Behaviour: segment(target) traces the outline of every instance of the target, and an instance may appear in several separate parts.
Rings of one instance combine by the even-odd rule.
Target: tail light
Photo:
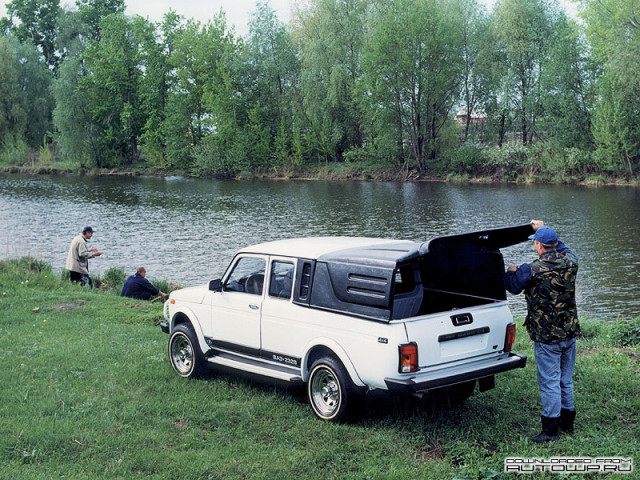
[[[509,323],[507,326],[506,331],[504,348],[504,352],[509,352],[512,350],[513,344],[515,341],[516,327],[516,323]]]
[[[416,343],[410,343],[408,344],[400,345],[399,350],[400,361],[399,362],[399,373],[409,373],[418,371],[418,349]]]

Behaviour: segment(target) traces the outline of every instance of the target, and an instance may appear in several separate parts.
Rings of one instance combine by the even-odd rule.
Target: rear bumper
[[[385,382],[389,391],[405,393],[414,393],[452,385],[493,375],[513,369],[525,367],[527,356],[513,353],[508,353],[501,356],[488,359],[479,360],[475,362],[425,373],[419,373],[409,378],[385,378]]]

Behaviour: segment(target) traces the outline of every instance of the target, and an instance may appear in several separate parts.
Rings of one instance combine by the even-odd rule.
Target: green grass
[[[195,479],[260,478],[265,479],[334,478],[391,479],[401,478],[446,479],[513,478],[502,472],[505,457],[602,456],[636,456],[640,448],[638,421],[640,410],[640,352],[637,345],[618,346],[613,328],[598,321],[584,322],[585,337],[579,341],[576,371],[576,434],[540,447],[527,439],[540,430],[538,393],[531,344],[523,328],[519,328],[515,350],[530,355],[527,368],[498,375],[495,390],[475,394],[458,408],[372,394],[362,418],[350,424],[335,425],[317,421],[300,390],[217,371],[206,380],[184,380],[172,371],[166,353],[168,337],[156,326],[162,316],[162,304],[135,301],[69,284],[51,271],[48,265],[29,259],[0,262],[0,436],[1,479],[65,478],[120,478]],[[563,478],[550,473],[535,478]],[[625,478],[637,478],[637,469]],[[579,478],[602,478],[592,474]]]

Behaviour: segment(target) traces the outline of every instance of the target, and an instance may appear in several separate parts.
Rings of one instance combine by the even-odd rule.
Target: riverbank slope
[[[428,181],[493,184],[497,183],[546,184],[567,184],[601,186],[607,185],[640,186],[640,177],[626,175],[622,176],[606,172],[574,171],[570,169],[554,169],[526,164],[485,165],[468,171],[464,168],[454,169],[447,167],[434,168],[420,173],[416,168],[403,165],[389,165],[376,162],[320,162],[262,170],[244,170],[213,177],[174,168],[157,168],[144,163],[114,168],[82,168],[68,162],[56,162],[40,163],[35,161],[27,165],[11,165],[0,162],[0,172],[5,173],[39,175],[133,176],[177,176],[247,180],[304,180],[413,182]]]

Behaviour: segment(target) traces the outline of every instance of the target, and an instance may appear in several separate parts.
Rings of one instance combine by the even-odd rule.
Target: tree
[[[601,158],[610,159],[616,169],[625,168],[631,176],[635,173],[640,165],[640,12],[637,0],[581,0],[582,17],[587,21],[587,37],[595,55],[603,69],[603,74],[598,83],[598,96],[594,111],[593,131],[597,149]]]
[[[45,64],[40,61],[40,53],[31,42],[21,43],[14,36],[0,37],[0,56],[2,67],[0,75],[0,139],[6,140],[10,139],[15,143],[23,142],[32,148],[41,145],[45,136],[51,130],[51,117],[53,106],[53,101],[49,89],[51,84],[52,76]]]
[[[592,124],[591,117],[595,95],[596,69],[578,24],[567,19],[565,13],[560,13],[554,27],[553,40],[549,48],[549,60],[542,79],[544,117],[539,122],[545,138],[562,148],[576,148],[589,149],[593,147]]]
[[[295,94],[295,85],[299,78],[299,65],[290,36],[284,24],[279,21],[273,9],[266,3],[260,2],[250,22],[250,35],[242,50],[243,54],[238,56],[241,63],[235,69],[246,108],[249,115],[249,123],[254,132],[260,131],[260,141],[255,145],[274,145],[277,138],[279,147],[277,151],[270,149],[255,152],[252,157],[264,166],[273,160],[281,164],[289,157],[292,133],[293,106],[292,99]]]
[[[425,171],[428,161],[436,158],[440,148],[440,132],[449,119],[451,111],[458,98],[463,67],[459,17],[453,13],[451,2],[438,2],[427,0],[398,0],[385,7],[374,23],[363,66],[372,97],[371,104],[382,110],[393,110],[401,126],[403,138],[407,138],[419,171]]]
[[[80,80],[79,91],[88,98],[88,109],[93,120],[101,130],[101,140],[107,156],[107,162],[112,165],[136,163],[138,159],[138,140],[145,122],[139,96],[140,84],[142,76],[138,43],[138,30],[144,27],[145,20],[138,16],[133,22],[120,15],[113,14],[103,18],[100,24],[101,38],[99,42],[91,44],[82,57],[89,74]]]
[[[365,29],[367,18],[367,8],[370,3],[363,0],[312,0],[308,8],[297,12],[297,23],[292,34],[299,47],[302,65],[301,84],[304,112],[310,124],[310,129],[316,141],[316,150],[326,159],[342,159],[344,152],[352,146],[359,147],[363,145],[362,116],[359,105],[359,83],[361,79],[361,59],[365,41]]]
[[[18,25],[13,25],[10,29],[21,42],[29,41],[36,45],[41,51],[45,62],[52,69],[57,67],[59,59],[55,49],[56,27],[56,23],[61,11],[59,4],[59,0],[13,0],[6,4],[8,14],[12,17],[16,17],[19,21]]]
[[[124,15],[125,7],[124,0],[76,0],[76,5],[78,9],[78,13],[83,23],[87,25],[90,37],[96,41],[100,41],[101,37],[101,22],[104,17],[114,14],[119,15]]]
[[[58,75],[53,85],[52,90],[56,103],[53,115],[53,119],[55,127],[55,139],[62,153],[72,161],[84,168],[94,165],[102,165],[105,161],[105,153],[101,147],[100,132],[93,120],[89,111],[89,104],[88,99],[79,88],[80,81],[88,74],[79,56],[70,56],[63,61],[58,70]]]
[[[176,30],[174,40],[174,49],[169,57],[169,64],[174,69],[176,77],[166,104],[165,134],[168,158],[173,164],[186,169],[191,168],[193,160],[193,148],[199,144],[204,137],[215,129],[215,112],[208,111],[206,99],[209,94],[224,83],[224,59],[231,56],[237,47],[234,38],[227,30],[225,17],[221,12],[204,25],[197,21],[191,20]]]
[[[508,87],[514,110],[520,121],[520,135],[523,144],[530,143],[536,135],[536,123],[542,112],[542,96],[541,79],[548,57],[548,51],[553,31],[552,24],[552,10],[545,0],[499,0],[494,7],[492,22],[494,30],[494,37],[498,43],[498,47],[503,53],[509,72],[505,78],[513,80]]]
[[[158,26],[161,31],[157,32],[152,25],[147,23],[140,30],[141,49],[140,54],[140,63],[144,73],[140,87],[141,107],[145,113],[146,120],[141,138],[143,145],[142,149],[146,160],[159,167],[165,167],[169,165],[166,153],[165,128],[167,99],[175,79],[175,75],[169,62],[169,58],[174,50],[175,36],[182,17],[171,11],[164,15],[163,21]]]
[[[0,63],[3,67],[0,70],[0,150],[3,150],[17,142],[24,141],[27,121],[27,112],[23,103],[24,99],[17,87],[19,83],[19,62],[16,50],[16,45],[17,41],[12,41],[11,37],[0,37]]]
[[[490,59],[492,54],[491,50],[492,46],[489,35],[489,22],[487,16],[476,0],[461,0],[454,6],[462,21],[461,26],[462,54],[463,64],[461,98],[466,120],[464,127],[463,142],[467,141],[473,114],[480,108],[484,110],[489,99],[491,68]]]

